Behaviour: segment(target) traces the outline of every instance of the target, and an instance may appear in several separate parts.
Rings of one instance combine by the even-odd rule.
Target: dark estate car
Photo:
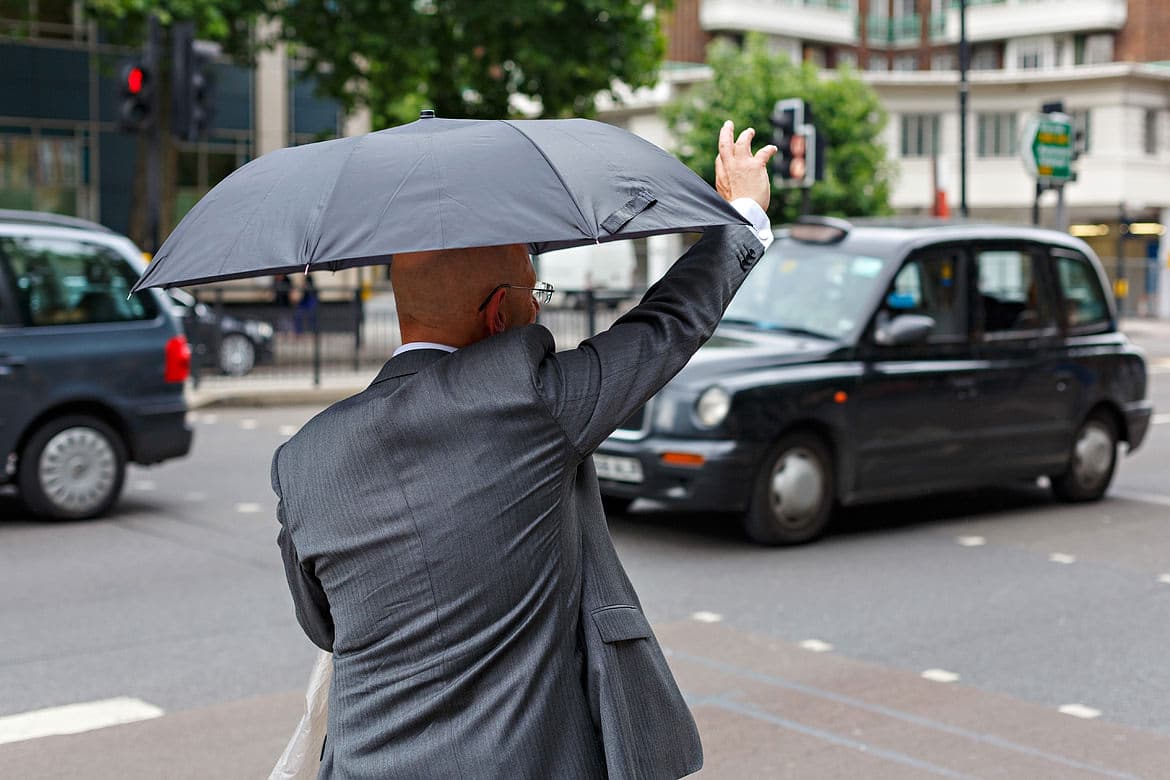
[[[789,544],[812,540],[824,530],[835,504],[854,504],[1047,476],[1060,499],[1082,502],[1101,498],[1112,480],[1120,440],[1134,451],[1145,437],[1152,413],[1144,355],[1118,331],[1117,315],[1100,262],[1085,243],[1062,233],[1037,228],[949,223],[871,223],[809,218],[781,233],[731,303],[716,333],[676,378],[600,447],[594,459],[606,504],[619,511],[635,498],[648,498],[686,509],[742,511],[747,535],[761,544]]]
[[[199,366],[214,368],[225,375],[240,376],[248,374],[257,365],[271,362],[274,358],[274,327],[268,322],[217,313],[215,309],[199,301],[191,294],[179,289],[167,291],[176,308],[192,350],[192,359],[199,362]]]
[[[120,495],[127,461],[146,465],[187,454],[192,441],[183,393],[190,357],[189,347],[171,311],[169,300],[158,291],[127,295],[144,266],[140,253],[128,239],[92,222],[33,212],[0,211],[0,460],[0,483],[15,481],[19,496],[32,512],[48,517],[77,519],[97,516],[108,510]]]

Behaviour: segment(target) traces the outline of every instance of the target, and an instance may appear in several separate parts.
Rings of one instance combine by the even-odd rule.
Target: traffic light
[[[210,77],[208,58],[197,50],[194,38],[194,27],[192,23],[181,23],[175,25],[172,31],[173,56],[172,83],[172,133],[180,141],[195,141],[205,134],[211,123],[214,110],[213,84]]]
[[[818,172],[817,153],[824,145],[818,143],[815,127],[811,123],[811,110],[801,98],[789,98],[776,102],[771,118],[772,128],[772,142],[778,149],[771,162],[774,184],[779,188],[812,186]]]
[[[123,63],[120,74],[120,85],[121,99],[118,124],[122,132],[140,132],[151,127],[155,119],[155,86],[152,72],[142,60],[133,60]]]

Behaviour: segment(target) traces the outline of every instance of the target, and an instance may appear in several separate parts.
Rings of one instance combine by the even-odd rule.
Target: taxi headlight
[[[704,391],[700,396],[696,404],[696,415],[699,421],[703,426],[708,428],[718,426],[726,417],[731,407],[731,398],[728,392],[719,386],[712,386]]]

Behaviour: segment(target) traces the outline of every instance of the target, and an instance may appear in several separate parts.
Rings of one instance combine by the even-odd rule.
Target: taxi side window
[[[977,303],[984,333],[991,335],[1011,335],[1047,330],[1055,327],[1055,316],[1048,296],[1045,292],[1036,257],[1032,252],[1021,249],[985,249],[976,253],[976,268],[978,283]]]
[[[882,308],[890,315],[913,314],[930,316],[935,322],[930,341],[954,341],[966,338],[966,323],[959,281],[959,253],[943,253],[914,257],[906,262],[895,277]]]
[[[138,276],[133,269],[116,251],[101,245],[67,239],[22,237],[0,239],[0,250],[16,280],[14,291],[23,324],[33,327],[142,320],[152,319],[159,313],[152,297],[145,295],[127,296]]]
[[[1078,330],[1092,330],[1108,328],[1110,320],[1109,306],[1097,274],[1086,258],[1072,255],[1058,255],[1054,258],[1058,285],[1063,300],[1064,318],[1068,328]]]

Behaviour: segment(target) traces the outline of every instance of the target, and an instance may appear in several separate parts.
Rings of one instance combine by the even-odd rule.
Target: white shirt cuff
[[[769,218],[766,213],[754,199],[744,197],[733,200],[730,205],[749,221],[757,236],[766,251],[772,243],[774,238]]]

